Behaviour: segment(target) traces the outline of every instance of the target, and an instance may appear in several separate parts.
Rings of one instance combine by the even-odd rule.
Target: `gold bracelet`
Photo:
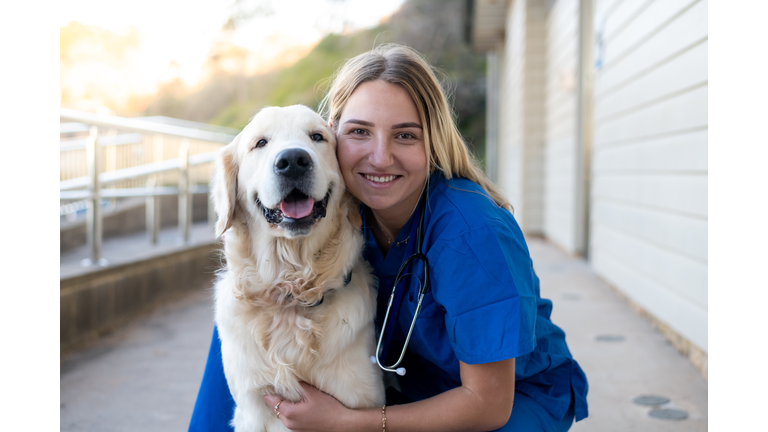
[[[385,405],[383,406],[382,407],[382,424],[383,432],[386,432],[386,416],[385,412],[386,408],[386,405]]]

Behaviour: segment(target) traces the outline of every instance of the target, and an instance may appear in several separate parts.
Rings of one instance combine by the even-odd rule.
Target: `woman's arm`
[[[460,362],[460,373],[462,386],[425,400],[404,405],[388,406],[386,410],[386,428],[391,431],[486,431],[500,428],[508,421],[513,406],[515,375],[515,359],[510,359],[492,363],[472,365]],[[282,402],[280,406],[280,419],[289,429],[297,431],[328,431],[335,430],[380,431],[382,424],[381,408],[354,410],[347,409],[332,397],[310,386],[302,384],[306,392],[305,400],[298,403]],[[276,396],[267,395],[264,399],[267,404],[273,407],[281,400]]]

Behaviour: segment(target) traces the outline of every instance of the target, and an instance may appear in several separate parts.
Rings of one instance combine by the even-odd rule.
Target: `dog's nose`
[[[297,179],[304,175],[308,171],[312,170],[312,158],[305,150],[293,148],[295,149],[288,149],[281,152],[277,155],[275,163],[275,171],[278,175],[282,175],[292,179]]]

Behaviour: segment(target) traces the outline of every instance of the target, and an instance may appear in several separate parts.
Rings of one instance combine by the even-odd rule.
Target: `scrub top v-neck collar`
[[[393,241],[391,242],[389,251],[385,254],[381,249],[375,239],[370,221],[374,220],[370,207],[365,206],[362,214],[364,234],[366,250],[366,254],[370,254],[369,258],[376,259],[377,264],[382,263],[388,267],[395,261],[397,261],[397,267],[402,261],[403,255],[409,240],[409,234],[410,228],[416,215],[415,210],[406,223],[400,230]],[[398,255],[398,257],[393,257],[393,255]]]

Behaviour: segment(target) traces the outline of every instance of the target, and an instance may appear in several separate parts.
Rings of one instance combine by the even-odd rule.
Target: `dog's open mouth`
[[[325,196],[321,201],[317,201],[297,189],[293,189],[279,204],[276,208],[271,209],[264,206],[257,198],[256,201],[267,221],[272,224],[300,222],[308,222],[325,217],[327,205],[329,200],[332,188],[331,186]]]
[[[312,198],[301,192],[297,189],[293,189],[280,204],[279,208],[282,212],[284,216],[294,219],[301,219],[311,214],[314,208],[315,200]]]

